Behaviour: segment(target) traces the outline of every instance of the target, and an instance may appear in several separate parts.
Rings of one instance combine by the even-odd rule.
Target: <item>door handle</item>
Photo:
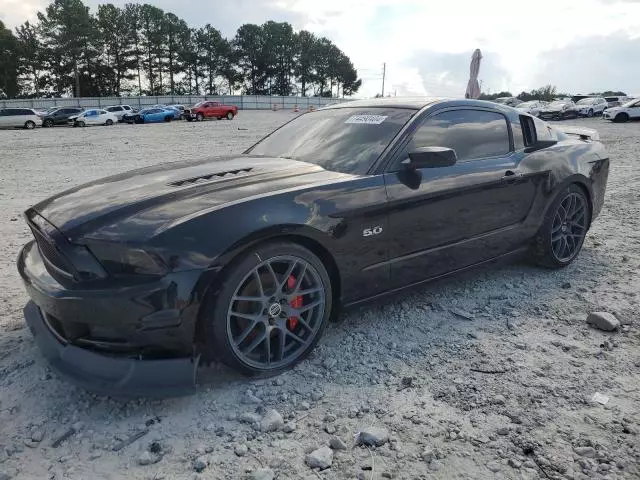
[[[514,183],[516,182],[523,177],[523,173],[517,170],[507,170],[502,178],[501,177],[502,182],[507,183]]]

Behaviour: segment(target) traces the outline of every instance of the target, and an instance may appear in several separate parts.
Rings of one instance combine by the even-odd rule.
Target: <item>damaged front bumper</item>
[[[194,392],[199,358],[155,359],[151,360],[121,357],[98,353],[66,343],[56,335],[47,322],[46,316],[35,303],[30,300],[24,308],[24,317],[43,355],[57,373],[69,381],[85,389],[99,393],[119,397],[143,396],[148,397],[164,397],[190,394]]]

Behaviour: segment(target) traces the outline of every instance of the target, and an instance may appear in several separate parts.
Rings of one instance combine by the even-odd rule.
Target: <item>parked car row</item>
[[[239,111],[236,106],[222,104],[218,102],[206,101],[187,109],[184,105],[156,105],[140,109],[136,109],[128,105],[117,105],[94,109],[86,109],[79,107],[54,107],[44,110],[39,110],[28,108],[10,108],[0,109],[0,128],[19,128],[32,129],[37,126],[52,127],[59,125],[71,125],[77,127],[82,127],[90,125],[112,125],[118,123],[138,124],[149,123],[170,122],[175,120],[202,121],[206,119],[222,119],[233,120]]]
[[[634,100],[628,97],[615,96],[611,97],[600,97],[583,95],[570,98],[558,98],[551,102],[547,102],[535,100],[523,102],[515,97],[502,97],[493,101],[496,103],[511,106],[521,111],[546,120],[561,120],[582,117],[590,117],[602,115],[607,119],[613,119],[618,116],[616,121],[626,121],[637,116],[636,111],[628,111],[624,106],[634,104]]]

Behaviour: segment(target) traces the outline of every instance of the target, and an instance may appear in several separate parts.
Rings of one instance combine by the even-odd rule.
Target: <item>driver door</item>
[[[398,287],[441,275],[493,258],[512,250],[525,239],[522,224],[527,217],[536,192],[533,179],[520,173],[517,167],[524,154],[513,151],[508,121],[500,112],[484,109],[470,109],[466,107],[440,111],[427,118],[411,135],[385,175],[385,181],[389,203],[388,230],[392,236],[389,243],[390,275],[393,286]],[[411,170],[402,163],[415,148],[430,146],[448,147],[456,151],[458,159],[455,165]]]
[[[640,118],[640,100],[634,103],[628,110],[630,118]]]

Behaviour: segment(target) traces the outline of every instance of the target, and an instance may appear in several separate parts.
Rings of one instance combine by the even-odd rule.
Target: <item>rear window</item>
[[[248,150],[247,153],[269,157],[289,158],[319,165],[327,170],[346,173],[365,174],[400,130],[416,112],[416,110],[383,108],[336,108],[304,114],[283,126]]]

